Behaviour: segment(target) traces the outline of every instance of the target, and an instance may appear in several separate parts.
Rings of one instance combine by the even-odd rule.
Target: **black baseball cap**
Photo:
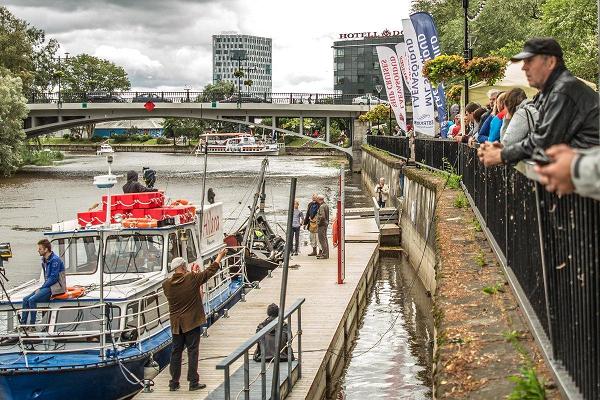
[[[523,51],[510,58],[512,62],[519,61],[530,58],[536,55],[549,55],[563,58],[563,52],[561,46],[554,38],[546,37],[541,37],[539,38],[533,38],[524,43]]]

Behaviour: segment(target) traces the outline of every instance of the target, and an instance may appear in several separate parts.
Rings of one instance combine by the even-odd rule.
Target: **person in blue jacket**
[[[38,302],[46,302],[50,301],[51,296],[65,293],[67,288],[65,270],[63,261],[51,250],[51,243],[46,239],[42,239],[37,243],[38,247],[38,253],[42,258],[41,263],[45,280],[42,286],[29,295],[24,298],[22,304],[24,309],[35,309]],[[24,311],[21,316],[20,321],[20,325],[27,325],[29,315],[32,326],[36,321],[36,311]],[[28,330],[34,330],[33,326]]]

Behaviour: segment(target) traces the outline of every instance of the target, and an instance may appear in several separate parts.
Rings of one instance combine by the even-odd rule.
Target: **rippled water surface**
[[[392,259],[381,259],[380,271],[377,279],[356,338],[350,361],[341,382],[341,387],[337,395],[337,399],[430,399],[433,326],[430,309],[431,305],[419,280],[415,280],[411,267],[404,260]]]
[[[104,192],[92,185],[93,176],[107,172],[105,158],[86,154],[68,154],[64,161],[52,167],[33,167],[9,179],[0,180],[0,242],[11,241],[14,257],[6,266],[10,286],[39,276],[40,268],[35,243],[43,237],[42,232],[57,221],[75,219],[77,211],[85,211],[100,199]],[[298,177],[297,196],[302,208],[306,206],[313,192],[323,193],[331,204],[337,197],[338,174],[340,165],[346,165],[345,158],[280,156],[270,158],[266,206],[276,225],[285,226],[285,212],[288,206],[291,177]],[[187,198],[199,203],[203,171],[203,158],[178,154],[134,153],[116,153],[112,172],[125,175],[129,169],[140,171],[144,165],[157,170],[157,187],[166,190],[167,196],[174,199]],[[226,229],[241,223],[248,214],[247,202],[253,195],[254,181],[258,174],[262,158],[250,156],[209,156],[207,188],[212,187],[216,193],[217,201],[223,202]],[[359,185],[359,176],[348,174],[347,202],[362,206],[364,202]],[[119,186],[125,183],[125,179],[121,177]],[[120,187],[115,192],[121,193]]]

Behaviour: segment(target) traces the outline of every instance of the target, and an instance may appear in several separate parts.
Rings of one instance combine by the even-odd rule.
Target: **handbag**
[[[309,232],[315,233],[318,231],[318,227],[317,223],[316,218],[311,218],[309,221]]]

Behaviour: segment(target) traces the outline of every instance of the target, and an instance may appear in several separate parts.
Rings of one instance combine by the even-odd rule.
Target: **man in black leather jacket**
[[[127,183],[123,187],[123,192],[127,194],[128,193],[156,192],[159,190],[154,188],[149,188],[145,186],[138,182],[138,175],[136,171],[131,170],[127,172]]]
[[[513,57],[512,61],[524,61],[523,69],[526,73],[529,85],[540,90],[534,99],[534,106],[539,110],[539,119],[533,131],[522,141],[506,147],[496,143],[487,143],[481,146],[478,153],[480,159],[487,167],[502,163],[511,164],[531,157],[535,148],[545,149],[556,144],[565,143],[575,148],[588,148],[599,144],[598,123],[599,101],[595,91],[570,73],[564,64],[562,49],[556,40],[549,38],[535,38],[526,42],[523,51]]]

